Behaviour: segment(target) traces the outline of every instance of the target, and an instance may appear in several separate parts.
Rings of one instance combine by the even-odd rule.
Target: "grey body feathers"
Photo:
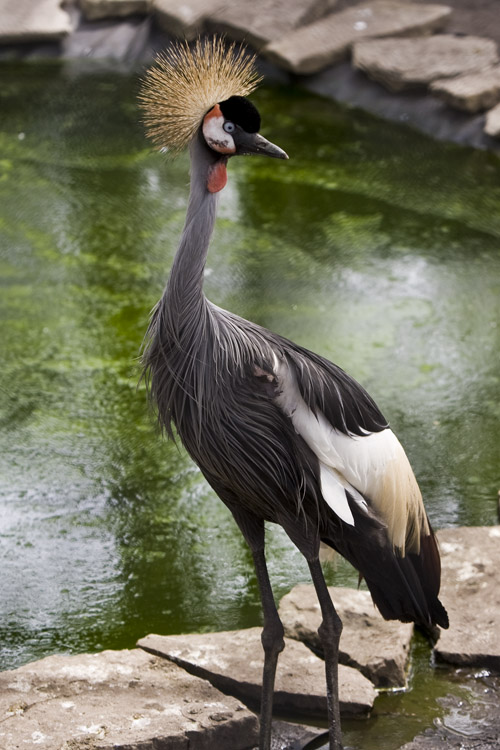
[[[365,576],[375,602],[385,617],[416,621],[425,626],[446,623],[446,614],[437,597],[439,586],[439,557],[433,533],[423,538],[420,554],[400,557],[391,544],[383,520],[369,505],[365,511],[347,496],[356,521],[352,528],[337,517],[322,499],[318,458],[294,428],[291,420],[275,403],[280,386],[275,374],[274,361],[285,361],[295,374],[302,398],[313,413],[321,411],[335,429],[347,435],[361,436],[386,429],[388,424],[370,397],[356,382],[335,365],[281,337],[213,305],[204,296],[202,286],[204,265],[215,218],[218,197],[207,192],[205,176],[215,158],[198,136],[191,145],[191,191],[185,227],[164,295],[153,313],[143,359],[146,377],[162,425],[171,437],[176,432],[205,477],[233,513],[247,539],[252,533],[252,518],[279,523],[308,560],[316,558],[321,539],[345,556]]]

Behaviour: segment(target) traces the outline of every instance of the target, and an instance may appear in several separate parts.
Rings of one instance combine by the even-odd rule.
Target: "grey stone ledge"
[[[313,22],[325,15],[334,4],[334,0],[329,3],[324,0],[287,0],[286,4],[281,0],[254,0],[250,3],[246,0],[235,0],[218,8],[207,20],[207,25],[210,30],[226,33],[229,38],[239,41],[244,41],[259,50],[270,42],[281,38],[291,31]]]
[[[377,81],[393,92],[397,92],[405,89],[428,85],[438,79],[451,77],[484,69],[496,64],[498,60],[497,48],[494,41],[485,38],[472,36],[458,37],[451,35],[440,34],[429,37],[408,39],[380,39],[357,42],[353,49],[353,63],[356,68],[362,70],[371,78]]]
[[[432,92],[440,97],[453,107],[472,113],[492,108],[500,99],[500,64],[477,72],[448,79],[441,79],[433,82],[430,87]]]
[[[170,659],[190,672],[208,680],[221,691],[235,696],[257,709],[260,701],[264,655],[261,643],[261,628],[251,628],[238,631],[174,636],[149,635],[138,641],[137,645],[151,653]],[[274,698],[274,706],[277,713],[285,716],[324,719],[327,714],[324,662],[316,656],[303,644],[286,638],[285,650],[279,655]],[[372,684],[356,670],[345,666],[339,666],[340,707],[342,715],[368,715],[377,694]]]
[[[406,686],[406,668],[414,625],[395,621],[385,621],[376,609],[368,591],[336,587],[330,587],[329,592],[337,612],[343,623],[339,658],[341,663],[356,668],[379,688],[390,688]],[[321,612],[313,586],[302,584],[293,588],[280,602],[279,612],[288,637],[300,640],[316,652],[321,654],[322,648],[317,630],[321,622]]]
[[[190,41],[202,32],[206,18],[211,16],[224,5],[224,0],[181,0],[152,0],[152,10],[162,29],[172,35]]]
[[[155,747],[167,747],[171,750],[205,750],[210,747],[220,750],[249,750],[256,744],[258,736],[258,718],[235,699],[224,695],[207,682],[189,674],[171,662],[136,649],[128,651],[105,651],[95,655],[51,656],[8,672],[0,673],[0,747],[4,750],[44,747],[54,750],[144,750]]]
[[[337,13],[332,13],[318,21],[289,34],[282,39],[267,46],[263,52],[268,58],[278,65],[290,71],[301,74],[309,74],[314,73],[345,58],[354,44],[361,39],[369,37],[428,34],[442,27],[451,13],[450,7],[444,5],[424,4],[416,5],[396,0],[375,0],[346,9]]]
[[[438,533],[442,564],[442,584],[440,597],[449,614],[450,630],[443,630],[435,648],[437,659],[461,666],[480,666],[500,672],[500,526],[445,529]],[[498,124],[500,127],[500,106],[498,110]]]
[[[70,16],[61,6],[61,0],[18,0],[14,2],[1,2],[0,7],[0,43],[5,44],[22,42],[59,40],[71,32],[72,28]]]

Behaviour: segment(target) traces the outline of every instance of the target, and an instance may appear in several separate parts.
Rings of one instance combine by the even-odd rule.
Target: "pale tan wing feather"
[[[286,362],[276,360],[275,370],[280,388],[280,394],[277,399],[278,404],[291,419],[296,429],[316,455],[320,463],[320,477],[328,476],[329,482],[322,482],[323,498],[344,521],[351,522],[346,498],[342,504],[340,489],[347,490],[355,502],[362,506],[365,497],[386,525],[392,543],[404,555],[406,551],[419,553],[421,534],[428,535],[430,531],[419,487],[405,452],[397,438],[390,428],[360,436],[345,434],[334,428],[320,411],[314,413],[303,400],[294,374]],[[329,472],[325,473],[323,467],[327,467]]]

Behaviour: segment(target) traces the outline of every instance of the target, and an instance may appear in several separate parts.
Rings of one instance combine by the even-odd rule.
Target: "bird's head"
[[[260,78],[255,69],[255,57],[248,56],[243,48],[238,48],[233,44],[227,47],[223,39],[215,36],[207,40],[198,40],[192,48],[185,43],[174,45],[158,57],[144,77],[139,99],[145,114],[145,123],[149,135],[160,149],[175,154],[194,141],[201,141],[209,154],[209,168],[207,178],[207,190],[217,192],[223,188],[227,181],[226,166],[228,158],[235,155],[259,154],[284,159],[288,158],[286,153],[259,134],[261,117],[257,109],[246,96],[259,84]]]
[[[287,159],[287,154],[280,148],[264,138],[259,133],[261,117],[257,109],[246,97],[235,95],[220,103],[215,104],[204,117],[201,129],[204,141],[209,148],[221,156],[210,169],[207,183],[207,187],[210,192],[217,192],[225,186],[227,177],[225,166],[228,157],[236,155],[245,155],[260,154],[276,158]]]

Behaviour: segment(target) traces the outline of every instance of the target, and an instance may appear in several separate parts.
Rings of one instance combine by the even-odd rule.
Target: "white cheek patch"
[[[206,117],[203,124],[203,135],[208,146],[219,153],[228,154],[233,154],[237,150],[232,136],[224,130],[223,126],[225,121],[223,116],[211,116]]]

